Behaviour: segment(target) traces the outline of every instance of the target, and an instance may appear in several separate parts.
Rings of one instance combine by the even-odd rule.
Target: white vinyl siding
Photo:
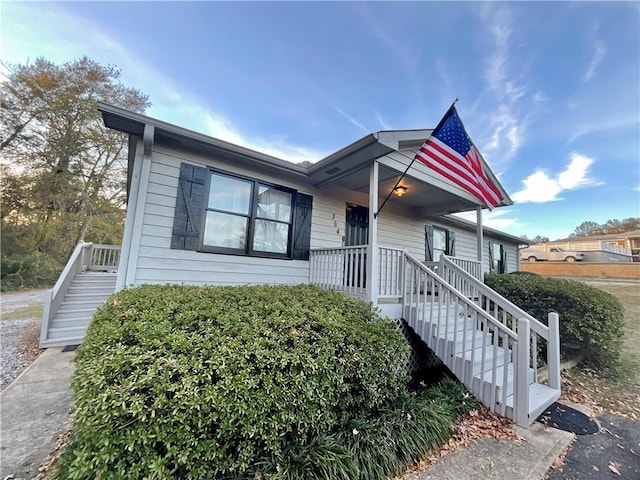
[[[139,246],[134,272],[127,272],[128,284],[158,283],[215,284],[235,285],[263,283],[284,284],[305,283],[309,281],[309,261],[248,257],[171,249],[171,239],[181,161],[203,166],[213,166],[220,170],[248,176],[294,189],[313,196],[312,220],[310,244],[312,249],[343,246],[347,202],[368,207],[368,195],[327,185],[320,190],[304,184],[242,168],[223,162],[155,145],[152,155],[141,228],[131,241]],[[404,248],[420,260],[425,260],[425,225],[429,224],[455,232],[455,257],[471,260],[477,259],[475,233],[429,217],[420,218],[388,205],[378,219],[378,241],[380,245]],[[495,239],[507,248],[507,271],[517,271],[517,245]],[[492,238],[485,236],[483,252],[483,271],[489,271],[488,242]]]
[[[170,249],[176,197],[181,161],[204,166],[213,165],[222,170],[256,177],[255,172],[231,167],[223,162],[207,162],[201,157],[156,146],[153,152],[141,231],[138,241],[140,246],[133,280],[133,284],[154,283],[168,283],[241,285],[258,283],[289,284],[306,283],[309,279],[309,262],[298,260],[259,258]],[[335,247],[341,245],[344,226],[344,204],[341,199],[346,194],[328,196],[326,192],[320,192],[300,184],[262,175],[260,179],[296,189],[313,196],[311,239],[311,248]],[[340,228],[339,235],[333,225],[335,221]]]

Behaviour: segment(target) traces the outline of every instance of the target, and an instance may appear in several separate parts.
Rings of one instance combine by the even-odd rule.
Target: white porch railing
[[[87,268],[88,270],[97,271],[117,271],[120,258],[120,246],[108,245],[97,245],[91,244],[89,255],[89,262]]]
[[[310,252],[310,284],[326,289],[335,290],[357,296],[366,296],[367,275],[366,268],[368,247],[365,245],[324,249],[315,249]],[[404,250],[391,247],[378,247],[378,273],[377,278],[378,298],[395,299],[400,300],[402,296],[404,260]]]
[[[324,289],[335,290],[363,297],[366,293],[366,258],[367,246],[344,247],[310,250],[310,283]]]
[[[482,266],[480,261],[468,260],[450,256],[446,256],[446,259],[459,267],[473,277],[482,282],[483,278]]]

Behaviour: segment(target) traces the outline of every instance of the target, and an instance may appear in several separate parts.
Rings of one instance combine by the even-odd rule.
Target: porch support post
[[[483,236],[482,213],[482,206],[477,206],[476,210],[477,222],[476,220],[477,226],[477,231],[476,235],[477,241],[477,259],[480,263],[481,274],[483,270],[482,260],[483,261]]]
[[[378,192],[378,176],[379,166],[378,161],[374,161],[370,168],[369,195],[369,217],[368,240],[366,275],[366,288],[367,300],[377,306],[378,288],[378,256],[377,233]]]

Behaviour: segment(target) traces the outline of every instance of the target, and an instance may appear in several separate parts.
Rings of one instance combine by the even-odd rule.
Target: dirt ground
[[[3,293],[0,297],[0,338],[2,348],[0,350],[0,391],[8,385],[29,365],[40,355],[41,351],[38,346],[43,305],[49,290],[32,290],[23,292]]]

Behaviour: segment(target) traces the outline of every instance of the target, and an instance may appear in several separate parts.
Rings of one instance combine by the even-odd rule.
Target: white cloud
[[[378,122],[383,130],[391,130],[393,129],[385,120],[380,113],[376,111],[375,115]]]
[[[522,79],[527,76],[519,74],[516,69],[521,67],[521,58],[517,58],[510,52],[514,41],[513,18],[507,5],[487,4],[481,9],[483,24],[487,25],[491,52],[484,67],[484,78],[491,95],[497,104],[494,108],[495,112],[489,118],[487,122],[488,133],[480,150],[493,167],[499,171],[505,168],[515,156],[524,142],[527,124],[527,118],[522,114],[520,105],[527,100],[527,88]],[[538,105],[544,98],[540,92],[536,92],[532,101]]]
[[[625,115],[619,112],[616,116],[607,118],[599,117],[588,123],[580,123],[575,126],[574,131],[566,143],[570,143],[579,138],[593,133],[613,131],[621,129],[625,129],[636,126],[640,124],[640,117],[636,114]]]
[[[347,113],[339,107],[335,105],[331,105],[332,108],[344,118],[352,124],[357,127],[365,133],[365,134],[370,133],[370,130],[361,123]]]
[[[592,79],[597,69],[604,57],[607,50],[604,44],[600,41],[595,41],[595,50],[594,55],[583,77],[582,81],[587,82]]]
[[[517,210],[500,208],[489,211],[483,210],[482,217],[482,225],[488,227],[503,231],[516,231],[520,230],[525,226],[518,219],[512,216]],[[455,214],[455,216],[471,221],[475,223],[477,219],[476,212],[465,212]]]
[[[213,111],[202,106],[205,102],[180,91],[178,86],[162,72],[129,53],[136,50],[127,49],[92,22],[47,4],[3,4],[3,26],[0,58],[11,63],[23,63],[41,56],[58,64],[78,58],[85,54],[102,64],[115,64],[121,69],[123,83],[138,88],[149,96],[153,106],[146,113],[164,121],[213,136],[220,139],[293,162],[316,161],[324,157],[328,152],[316,151],[288,142],[283,135],[265,138],[240,131],[224,112]]]
[[[593,158],[575,152],[571,154],[569,163],[564,170],[555,176],[550,176],[547,172],[540,170],[532,174],[523,180],[524,188],[512,195],[513,200],[518,203],[542,203],[560,200],[563,198],[559,196],[563,191],[574,190],[586,186],[599,184],[589,176],[590,172],[590,166],[595,162]]]

